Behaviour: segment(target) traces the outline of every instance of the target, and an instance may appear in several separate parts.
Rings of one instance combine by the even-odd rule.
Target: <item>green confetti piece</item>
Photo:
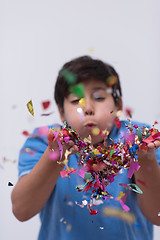
[[[78,84],[74,86],[70,86],[69,89],[69,91],[73,94],[79,97],[80,98],[84,98],[84,89],[82,84]]]
[[[140,142],[142,142],[142,132],[140,128],[139,128],[137,129],[136,130],[137,134]]]
[[[60,75],[62,75],[67,82],[67,83],[71,85],[71,84],[75,84],[77,79],[76,80],[76,75],[69,71],[65,69],[64,69],[60,71]]]
[[[143,194],[143,192],[136,184],[132,183],[130,184],[126,184],[132,187],[132,191],[133,191],[139,194]]]
[[[113,150],[110,150],[110,157],[112,157],[112,155],[117,151]]]
[[[91,173],[89,173],[85,172],[84,179],[84,180],[88,180],[86,179],[90,180],[91,178]]]
[[[80,185],[76,186],[76,190],[83,190],[84,188],[87,184],[87,181],[84,185]]]
[[[146,139],[151,135],[149,131],[150,130],[147,130],[145,135],[144,138],[145,139]]]

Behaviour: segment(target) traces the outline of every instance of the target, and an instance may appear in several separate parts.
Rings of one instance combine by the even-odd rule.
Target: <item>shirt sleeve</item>
[[[39,130],[39,128],[37,128],[33,131],[32,136],[33,137],[29,137],[24,144],[21,150],[20,151],[18,165],[18,176],[19,178],[23,176],[24,175],[28,174],[40,159],[45,151],[48,145],[47,142],[47,137],[42,135],[42,136],[38,134]]]

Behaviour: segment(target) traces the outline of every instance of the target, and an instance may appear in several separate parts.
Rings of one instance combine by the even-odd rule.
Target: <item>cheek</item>
[[[66,109],[65,114],[65,119],[68,123],[69,125],[73,127],[73,125],[74,127],[76,123],[79,122],[80,118],[77,111],[77,108],[73,108],[75,109]]]

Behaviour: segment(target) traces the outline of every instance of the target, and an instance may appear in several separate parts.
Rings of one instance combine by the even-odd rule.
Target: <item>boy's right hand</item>
[[[50,131],[49,131],[47,135],[48,142],[48,146],[51,152],[52,151],[57,151],[55,150],[59,151],[59,156],[58,159],[55,159],[59,162],[62,162],[62,164],[65,159],[65,154],[67,150],[71,153],[68,154],[68,159],[71,154],[74,154],[78,152],[78,148],[74,143],[72,140],[65,141],[64,142],[63,137],[61,137],[57,139],[56,138],[54,134]],[[60,151],[63,151],[62,155],[62,159],[61,157],[61,153]],[[60,144],[60,148],[59,146]]]

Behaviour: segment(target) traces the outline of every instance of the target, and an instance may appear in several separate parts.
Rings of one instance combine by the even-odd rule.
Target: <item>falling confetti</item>
[[[126,117],[132,118],[132,110],[129,108],[125,108],[124,110]]]
[[[97,135],[99,135],[100,131],[101,130],[97,127],[94,127],[92,130],[92,134],[96,136]]]
[[[102,212],[103,215],[107,217],[116,217],[121,219],[125,221],[129,224],[134,224],[136,221],[135,217],[132,213],[126,212],[122,210],[115,208],[104,208]]]
[[[52,112],[46,113],[42,113],[41,116],[49,116],[53,114],[54,112],[53,110]]]
[[[43,101],[42,104],[43,109],[45,110],[49,107],[51,102],[49,101]]]
[[[77,108],[77,112],[80,117],[81,121],[84,121],[84,116],[82,108]]]
[[[69,233],[70,230],[71,232],[72,226],[71,224],[67,224],[66,229]]]
[[[71,86],[69,87],[69,91],[73,94],[79,97],[80,98],[84,98],[84,88],[82,84],[76,84],[78,85]]]
[[[60,75],[62,75],[69,85],[77,83],[76,82],[76,75],[66,69],[64,69],[60,71]]]
[[[34,116],[34,112],[32,100],[30,100],[27,104],[28,111],[30,112],[32,116]]]
[[[81,98],[79,101],[80,106],[85,107],[85,98]]]
[[[111,87],[115,84],[116,84],[118,79],[117,76],[111,76],[109,77],[108,77],[106,81],[109,87]]]
[[[98,212],[98,210],[91,208],[97,205],[102,204],[104,200],[113,199],[113,196],[107,191],[106,187],[115,180],[114,179],[120,171],[124,169],[129,168],[127,175],[128,178],[132,178],[134,172],[139,170],[137,151],[139,149],[142,147],[144,148],[147,144],[156,140],[160,138],[160,133],[156,128],[149,129],[145,127],[140,127],[129,122],[129,125],[126,125],[126,129],[127,131],[123,137],[123,141],[119,140],[114,142],[110,137],[111,142],[108,146],[104,144],[109,136],[108,131],[100,131],[99,133],[104,139],[104,143],[101,144],[95,147],[92,143],[91,134],[87,138],[81,139],[78,133],[65,123],[57,133],[55,129],[51,130],[56,137],[57,141],[61,141],[61,144],[64,144],[69,137],[74,143],[78,149],[78,164],[84,168],[80,169],[78,173],[84,180],[85,184],[76,186],[76,190],[86,192],[93,189],[91,196],[90,201],[87,205],[90,215],[96,215]],[[121,218],[127,221],[126,218],[130,222],[134,220],[129,219],[130,215],[124,215],[123,211],[124,212],[127,212],[131,209],[125,204],[127,195],[121,191],[119,195],[115,200],[120,202],[123,212],[117,213],[121,215]],[[120,185],[139,194],[143,193],[141,189],[135,184],[126,184],[121,183]],[[70,177],[69,174],[74,173],[77,169],[70,168],[66,168],[66,170],[60,172],[62,177]],[[67,161],[70,154],[69,150],[65,155]],[[84,207],[85,204],[75,203],[81,207]],[[97,130],[96,134],[99,132]]]
[[[9,182],[8,181],[8,186],[13,186],[13,183]]]
[[[29,135],[30,137],[30,133],[28,131],[24,130],[22,133],[23,135],[28,137]]]

